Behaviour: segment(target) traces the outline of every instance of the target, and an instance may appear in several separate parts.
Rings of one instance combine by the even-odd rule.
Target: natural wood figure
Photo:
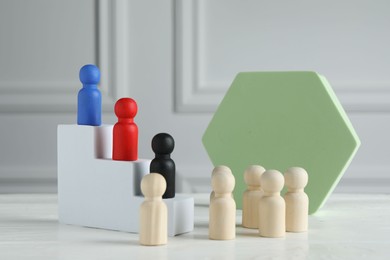
[[[298,167],[291,167],[285,172],[284,176],[285,180],[285,184],[288,190],[284,197],[286,205],[286,231],[293,232],[303,232],[307,231],[308,227],[308,221],[309,199],[307,195],[304,191],[304,189],[308,182],[308,175],[305,169]]]
[[[280,192],[284,185],[284,177],[279,171],[275,170],[266,170],[261,177],[261,185],[264,192],[264,196],[260,199],[259,208],[259,232],[260,236],[276,238],[285,236],[285,203],[284,199],[280,196]]]
[[[216,174],[228,174],[233,175],[231,169],[228,167],[223,165],[219,165],[214,168],[212,172],[212,176],[214,176]],[[213,190],[210,194],[210,201],[215,197],[215,193]],[[234,200],[233,194],[232,192],[231,195]]]
[[[235,238],[236,224],[236,204],[231,194],[234,188],[235,184],[235,180],[233,175],[229,174],[230,168],[228,172],[226,169],[221,171],[221,174],[213,174],[211,182],[213,191],[215,192],[215,197],[210,201],[209,216],[209,238],[215,240],[227,240]]]
[[[242,226],[249,228],[258,228],[259,216],[259,206],[260,200],[263,195],[263,191],[261,188],[261,181],[260,183],[261,176],[265,171],[264,167],[257,165],[251,165],[245,170],[244,175],[244,180],[247,185],[247,189],[243,195],[242,221]]]
[[[145,201],[141,204],[140,211],[140,244],[149,246],[158,245],[162,245],[167,243],[167,227],[168,223],[167,218],[167,208],[166,204],[162,200],[162,196],[166,189],[166,182],[163,176],[157,173],[151,173],[144,176],[141,182],[141,190],[145,197]]]

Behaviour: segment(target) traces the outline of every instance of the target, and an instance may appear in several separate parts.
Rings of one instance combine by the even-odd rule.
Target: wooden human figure
[[[308,182],[308,175],[305,169],[298,167],[291,167],[285,172],[284,176],[285,180],[285,184],[288,190],[284,197],[286,204],[286,231],[293,232],[303,232],[307,231],[308,227],[308,219],[309,199],[307,195],[304,191],[304,189]]]
[[[219,165],[214,168],[212,172],[212,176],[214,176],[216,174],[228,174],[233,175],[229,167],[223,165]],[[211,200],[215,197],[215,193],[213,190],[210,194],[210,200]],[[233,194],[232,192],[231,195],[234,200]]]
[[[164,199],[171,198],[175,198],[175,164],[171,157],[171,153],[173,152],[175,143],[173,137],[166,133],[159,133],[153,137],[151,146],[153,151],[155,154],[155,158],[151,161],[150,168],[150,172],[154,172],[159,173],[164,177],[167,184],[166,192],[162,195]]]
[[[209,216],[209,238],[215,240],[229,240],[235,238],[236,228],[236,204],[234,200],[231,195],[235,185],[235,180],[233,175],[226,172],[222,174],[213,174],[211,182],[213,191],[215,192],[215,197],[210,201]]]
[[[83,85],[82,89],[78,93],[77,119],[77,125],[82,125],[101,126],[101,102],[102,104],[100,90],[96,87],[100,80],[100,72],[97,66],[91,64],[87,64],[80,69],[79,76],[80,80]]]
[[[138,127],[134,122],[134,118],[137,113],[137,102],[130,98],[121,98],[116,102],[115,107],[115,113],[118,118],[118,122],[114,125],[113,132],[113,147],[112,158],[113,160],[134,161],[138,159]]]
[[[280,196],[280,192],[284,185],[284,177],[279,171],[275,170],[266,170],[261,177],[261,185],[264,192],[259,204],[259,232],[260,236],[274,238],[281,237],[285,237],[285,203],[284,199]]]
[[[242,226],[249,228],[258,228],[259,216],[259,206],[260,200],[263,195],[263,191],[261,188],[261,184],[260,179],[262,175],[265,171],[264,167],[257,165],[251,165],[245,170],[244,175],[244,179],[247,186],[247,190],[243,193],[242,220]]]
[[[141,190],[146,200],[140,205],[140,230],[139,234],[140,244],[149,246],[156,245],[162,245],[167,243],[167,237],[168,213],[166,204],[162,201],[162,195],[166,188],[166,183],[164,178],[159,173],[151,173],[144,176],[141,182]]]

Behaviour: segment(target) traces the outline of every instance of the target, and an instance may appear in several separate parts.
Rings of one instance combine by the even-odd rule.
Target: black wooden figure
[[[167,185],[166,191],[163,195],[163,198],[175,198],[175,162],[171,159],[170,155],[174,148],[174,140],[172,136],[166,133],[159,133],[153,137],[152,142],[152,149],[155,154],[155,158],[151,161],[150,168],[150,173],[159,173],[165,178]]]

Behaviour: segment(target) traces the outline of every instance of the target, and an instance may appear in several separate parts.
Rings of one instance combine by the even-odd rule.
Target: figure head
[[[167,133],[159,133],[154,136],[151,144],[153,152],[157,154],[169,154],[173,152],[175,144],[173,137]]]
[[[134,118],[136,115],[138,110],[136,101],[131,98],[121,98],[115,103],[115,107],[114,109],[115,113],[118,118]]]
[[[90,85],[95,85],[99,83],[100,79],[100,71],[98,67],[92,64],[86,64],[88,65],[84,65],[80,70],[79,75],[80,80],[83,84]]]
[[[233,190],[235,186],[235,179],[230,169],[226,167],[229,170],[224,169],[214,173],[212,176],[211,180],[211,184],[212,188],[216,195],[217,194],[222,194],[231,193]]]
[[[304,169],[300,167],[291,167],[285,172],[284,176],[285,180],[285,184],[288,189],[302,189],[307,185],[308,181],[308,175],[305,169]]]
[[[262,174],[261,179],[261,186],[264,191],[268,193],[273,193],[280,192],[284,185],[284,178],[282,174],[279,171],[275,170],[267,170]]]
[[[167,186],[165,179],[161,174],[157,173],[151,173],[146,175],[142,178],[141,185],[141,190],[144,196],[147,197],[161,197],[164,193],[166,190],[166,184]]]
[[[213,169],[212,174],[212,176],[219,173],[232,174],[231,169],[228,167],[224,165],[221,165],[217,166]]]
[[[244,173],[244,177],[245,183],[249,186],[260,186],[261,184],[261,177],[264,172],[265,172],[265,168],[259,165],[251,165],[247,167]]]

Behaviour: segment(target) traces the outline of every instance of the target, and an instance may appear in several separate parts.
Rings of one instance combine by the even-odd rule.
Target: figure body
[[[140,211],[140,230],[139,234],[140,244],[145,245],[162,245],[167,243],[167,234],[168,217],[167,208],[166,204],[162,200],[162,195],[166,189],[166,185],[165,180],[160,174],[155,173],[151,173],[144,176],[141,182],[141,190],[145,197],[145,201],[141,204]]]
[[[121,98],[116,102],[115,107],[115,113],[118,118],[118,122],[114,125],[113,132],[113,150],[112,159],[115,160],[134,161],[138,159],[138,127],[134,122],[134,118],[137,112],[137,104],[133,99],[129,98]]]
[[[265,170],[262,166],[256,165],[250,165],[246,170],[244,174],[244,179],[246,184],[248,188],[243,195],[242,220],[242,226],[249,228],[259,228],[259,206],[260,200],[263,195],[263,190],[261,189],[261,185],[260,181],[261,177]]]
[[[164,133],[159,133],[153,137],[152,142],[152,149],[155,154],[155,158],[151,161],[150,168],[150,172],[155,172],[161,174],[165,179],[167,186],[165,193],[163,195],[163,199],[171,198],[175,198],[175,175],[176,169],[174,161],[171,158],[171,154],[174,148],[174,140],[170,134]]]
[[[83,66],[80,70],[79,77],[83,85],[82,89],[78,93],[77,119],[77,125],[82,125],[101,126],[101,118],[102,102],[100,90],[96,87],[100,80],[100,70],[94,65],[91,64]]]
[[[282,174],[278,171],[274,170],[266,170],[261,177],[261,183],[264,193],[264,194],[260,200],[259,209],[259,232],[260,236],[267,237],[277,238],[278,237],[284,237],[286,229],[285,226],[285,203],[284,199],[280,196],[280,192],[284,185],[284,178]]]
[[[304,187],[307,185],[308,179],[308,175],[306,171],[302,168],[298,167],[291,167],[284,173],[285,179],[285,183],[288,190],[284,197],[286,204],[286,231],[291,232],[303,232],[307,231],[308,227],[308,217],[309,199],[307,195],[304,191]]]
[[[235,180],[233,175],[226,172],[222,174],[214,174],[212,177],[212,188],[215,193],[215,197],[210,201],[209,214],[209,238],[215,240],[229,240],[235,238],[236,228],[236,204],[234,200],[231,195],[235,185]]]

